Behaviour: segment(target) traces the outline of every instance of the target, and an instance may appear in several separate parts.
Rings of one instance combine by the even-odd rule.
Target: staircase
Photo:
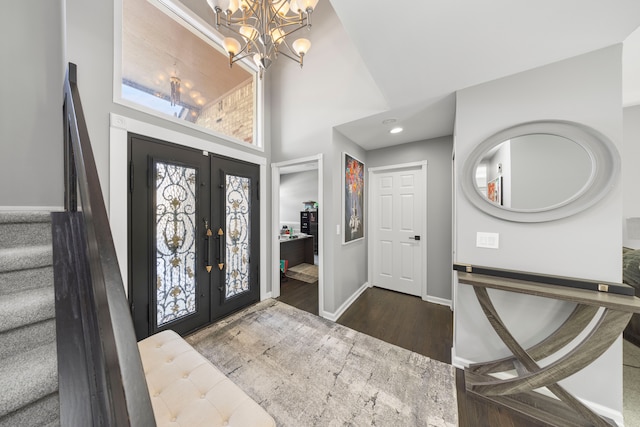
[[[51,221],[49,212],[0,212],[0,427],[33,426],[59,426],[58,382],[51,237]]]

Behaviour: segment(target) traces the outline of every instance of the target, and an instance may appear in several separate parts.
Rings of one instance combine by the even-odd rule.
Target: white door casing
[[[411,164],[369,169],[370,181],[370,228],[371,232],[370,257],[372,261],[371,278],[371,285],[421,297],[427,299],[426,268],[426,163]]]
[[[272,287],[271,298],[278,298],[280,294],[280,242],[279,238],[280,226],[279,220],[280,216],[280,183],[281,169],[298,165],[317,164],[318,176],[318,197],[317,201],[319,205],[318,212],[320,220],[318,224],[318,263],[319,267],[318,288],[318,302],[319,316],[324,317],[328,317],[324,309],[324,235],[324,222],[321,218],[326,218],[324,209],[323,172],[323,154],[319,154],[311,156],[271,164],[272,170],[272,251],[271,255],[272,271]]]

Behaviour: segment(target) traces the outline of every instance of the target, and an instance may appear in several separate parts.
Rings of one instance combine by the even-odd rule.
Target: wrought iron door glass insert
[[[195,245],[196,227],[196,206],[197,173],[196,169],[167,163],[155,162],[155,171],[156,246],[157,326],[162,326],[196,312],[196,249]]]
[[[226,222],[226,267],[225,300],[246,292],[250,290],[250,272],[249,268],[250,250],[250,205],[251,183],[249,178],[230,175],[226,175],[226,192],[225,196],[226,204],[225,210]]]

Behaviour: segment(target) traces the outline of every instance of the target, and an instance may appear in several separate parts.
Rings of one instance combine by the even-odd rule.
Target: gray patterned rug
[[[186,340],[272,415],[279,426],[457,426],[457,408],[454,367],[387,343],[273,300],[266,300],[225,319],[188,337]]]

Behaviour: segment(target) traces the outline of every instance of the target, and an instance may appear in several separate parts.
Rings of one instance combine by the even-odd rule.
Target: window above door
[[[116,9],[114,75],[114,102],[244,145],[262,149],[262,120],[263,112],[262,81],[257,78],[256,71],[250,65],[242,63],[230,68],[227,56],[222,52],[220,45],[221,38],[206,21],[207,17],[201,17],[180,3],[167,0],[117,0],[122,10]]]

